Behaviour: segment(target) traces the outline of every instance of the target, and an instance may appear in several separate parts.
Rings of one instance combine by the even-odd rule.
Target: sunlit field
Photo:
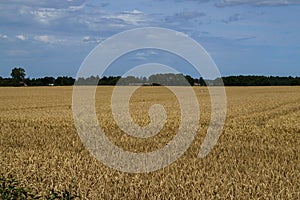
[[[198,132],[194,141],[188,150],[175,162],[164,169],[149,173],[139,174],[133,174],[117,171],[106,166],[96,159],[86,150],[77,134],[73,120],[72,105],[72,87],[10,87],[0,89],[0,174],[5,177],[11,175],[20,181],[21,185],[32,188],[42,196],[51,188],[62,190],[71,186],[82,199],[234,199],[300,199],[300,87],[227,87],[227,118],[223,132],[217,144],[207,157],[202,159],[198,158],[198,153],[210,122],[210,100],[207,88],[203,87],[194,87],[201,110],[201,115]],[[150,121],[148,114],[150,106],[157,103],[164,106],[168,115],[167,122],[159,134],[147,139],[137,139],[122,132],[114,121],[111,110],[111,98],[113,87],[98,87],[96,97],[96,107],[99,123],[108,137],[113,143],[127,151],[138,152],[147,152],[159,149],[166,145],[176,134],[180,121],[180,109],[176,96],[164,87],[149,87],[140,87],[132,97],[130,103],[130,109],[133,120],[141,126],[147,125]]]

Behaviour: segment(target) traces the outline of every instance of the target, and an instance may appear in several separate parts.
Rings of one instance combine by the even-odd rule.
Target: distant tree
[[[98,85],[108,85],[108,77],[104,76],[99,80]],[[84,82],[83,80],[82,82]]]
[[[186,80],[188,81],[191,86],[193,86],[195,81],[195,79],[194,79],[189,75],[185,75]]]
[[[293,85],[300,85],[300,77],[296,77],[290,81],[290,84]]]
[[[55,80],[55,78],[53,77],[47,77],[47,76],[43,78],[37,78],[29,79],[31,78],[26,78],[25,81],[27,84],[27,85],[32,86],[47,86],[51,84],[54,84]]]
[[[16,68],[16,67],[12,69],[11,75],[12,79],[13,79],[19,82],[23,82],[25,78],[25,70],[22,68]]]
[[[126,85],[135,84],[142,83],[142,80],[137,77],[133,76],[126,76],[128,77],[123,77],[119,79],[118,85]]]
[[[199,85],[202,86],[206,86],[205,79],[204,81],[203,77],[200,77],[199,80]]]
[[[245,76],[239,75],[241,76],[233,76],[223,77],[222,79],[224,83],[225,86],[260,86],[279,85],[284,85],[289,83],[285,81],[284,81],[280,83],[279,84],[277,78],[262,76]]]
[[[147,83],[148,81],[146,77],[142,77],[143,83]]]
[[[42,80],[41,80],[44,86],[51,85],[49,84],[54,84],[55,80],[55,78],[53,77],[49,77],[45,76],[47,77],[42,78]]]
[[[54,82],[54,85],[63,86],[73,85],[75,81],[75,79],[71,77],[64,76],[62,77],[57,77]]]
[[[94,85],[98,83],[99,83],[100,78],[99,78],[98,74],[97,76],[93,76],[92,74],[92,76],[85,78],[83,82],[85,85]]]
[[[121,78],[121,76],[113,77],[115,76],[109,76],[108,79],[108,85],[116,85]]]

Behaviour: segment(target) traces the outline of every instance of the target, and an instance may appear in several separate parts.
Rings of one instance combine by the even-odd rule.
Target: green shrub
[[[14,200],[33,199],[37,199],[38,197],[34,194],[30,188],[27,188],[19,186],[19,184],[11,175],[6,178],[4,176],[0,176],[0,199],[7,200]]]
[[[70,185],[68,189],[65,189],[61,191],[57,191],[53,189],[49,190],[45,196],[38,196],[36,190],[35,192],[32,188],[28,188],[21,186],[20,187],[20,183],[10,175],[7,177],[0,175],[0,200],[20,200],[35,199],[56,200],[70,200],[74,199],[79,198],[79,197],[76,192]]]

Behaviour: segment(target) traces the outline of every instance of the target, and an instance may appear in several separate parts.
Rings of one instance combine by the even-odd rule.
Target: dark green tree
[[[193,86],[195,81],[194,78],[193,78],[189,75],[185,75],[185,77],[188,82],[191,86]]]
[[[24,69],[19,67],[19,68],[16,67],[12,69],[11,75],[12,79],[18,82],[22,83],[24,81],[25,77],[26,73],[25,75],[25,71]]]
[[[206,83],[204,79],[202,78],[204,77],[200,77],[199,80],[199,85],[202,86],[206,86]]]
[[[57,77],[54,82],[54,85],[60,86],[64,86],[73,85],[75,81],[75,79],[71,77],[65,76],[61,77]]]

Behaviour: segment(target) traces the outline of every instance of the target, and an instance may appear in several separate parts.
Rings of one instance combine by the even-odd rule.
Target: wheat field
[[[227,87],[227,117],[223,132],[217,144],[207,157],[201,159],[197,156],[210,121],[210,100],[207,88],[201,87],[194,87],[201,110],[201,116],[198,132],[195,139],[188,150],[177,161],[161,170],[148,173],[135,174],[122,172],[110,168],[95,159],[82,144],[75,128],[72,110],[72,87],[29,87],[11,88],[0,88],[0,173],[5,176],[11,174],[25,186],[35,189],[39,194],[43,194],[50,188],[62,189],[72,185],[77,192],[81,199],[300,199],[300,87]],[[146,152],[160,149],[174,137],[180,122],[180,110],[176,96],[164,87],[141,87],[135,92],[130,101],[130,109],[133,120],[140,125],[145,125],[149,123],[150,119],[147,113],[150,106],[157,102],[165,107],[168,116],[167,122],[159,134],[147,139],[138,139],[124,134],[115,123],[111,111],[110,103],[113,87],[98,87],[96,95],[96,109],[100,125],[109,139],[118,146],[128,151],[137,152]]]

